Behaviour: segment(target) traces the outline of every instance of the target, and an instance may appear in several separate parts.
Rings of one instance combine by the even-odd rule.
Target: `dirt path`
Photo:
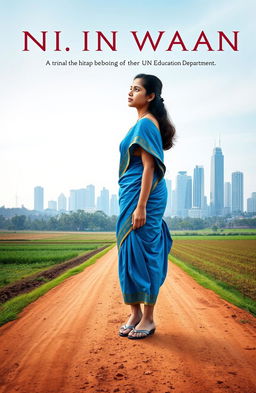
[[[117,273],[117,248],[115,247],[81,273],[71,277],[28,306],[21,314],[20,319],[8,323],[0,328],[0,386],[0,393],[67,393],[90,392],[151,393],[213,393],[217,392],[240,393],[256,393],[256,385],[254,369],[256,357],[256,326],[254,317],[221,299],[211,291],[202,287],[175,265],[170,263],[167,279],[161,288],[155,312],[156,334],[148,339],[134,341],[117,336],[119,325],[124,323],[129,315],[129,307],[123,304]]]

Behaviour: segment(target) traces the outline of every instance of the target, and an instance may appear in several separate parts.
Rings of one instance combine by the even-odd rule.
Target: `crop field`
[[[170,255],[185,263],[185,264],[202,273],[229,286],[238,290],[243,295],[255,301],[256,301],[256,239],[247,238],[247,236],[240,236],[236,239],[230,238],[218,239],[212,238],[210,239],[205,237],[200,239],[182,238],[174,238],[173,246]]]
[[[49,231],[51,232],[43,231],[16,231],[12,232],[4,231],[0,232],[0,242],[6,241],[10,241],[14,242],[19,241],[29,241],[40,242],[45,241],[54,242],[93,242],[112,243],[116,241],[115,234],[114,232],[71,232]]]
[[[44,232],[10,232],[0,233],[0,288],[32,275],[46,270],[53,266],[64,262],[79,256],[84,255],[105,245],[113,243],[113,234],[95,233],[79,233],[77,234],[65,232],[46,233]]]
[[[98,248],[97,244],[74,245],[74,244],[65,245],[42,244],[44,245],[18,244],[6,245],[0,244],[0,288],[11,283],[35,273],[45,270],[50,267],[78,256],[86,254],[88,252]]]

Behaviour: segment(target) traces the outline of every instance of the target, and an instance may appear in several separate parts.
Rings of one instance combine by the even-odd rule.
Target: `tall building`
[[[208,208],[207,201],[207,197],[205,194],[204,199],[204,201],[203,208],[206,209]]]
[[[204,208],[204,170],[203,166],[198,166],[197,164],[194,169],[193,184],[193,207],[199,208],[202,209]]]
[[[244,195],[243,188],[243,173],[238,171],[232,173],[232,213],[242,213],[243,211],[243,193]]]
[[[89,210],[95,210],[95,186],[91,184],[86,186],[86,209]]]
[[[193,172],[193,204],[192,202],[193,207],[188,209],[188,216],[192,218],[203,218],[206,216],[207,212],[205,204],[204,187],[204,170],[203,166],[196,165]]]
[[[224,205],[224,158],[221,147],[215,147],[213,150],[213,154],[211,158],[211,170],[210,193],[210,202],[211,214],[214,216],[219,216],[223,215]]]
[[[231,183],[229,182],[225,182],[224,187],[224,214],[230,214],[231,212]]]
[[[57,203],[58,201],[58,211],[66,211],[67,209],[67,200],[64,194],[62,193],[61,193],[58,198]]]
[[[77,189],[70,190],[69,205],[69,210],[72,211],[83,210],[89,212],[93,212],[96,210],[95,207],[95,189],[94,185],[89,185],[85,188]]]
[[[109,215],[109,190],[104,187],[103,188],[100,193],[100,196],[98,196],[97,201],[97,208],[98,210],[102,210],[104,212],[108,215]]]
[[[170,179],[166,179],[166,184],[168,196],[167,194],[167,203],[166,208],[164,214],[165,217],[171,216],[172,212],[171,210],[172,208],[172,181]]]
[[[70,189],[69,204],[69,211],[75,211],[77,210],[76,205],[77,207],[76,200],[76,191],[77,190],[73,189],[71,191]]]
[[[176,180],[176,199],[177,203],[176,212],[177,216],[182,217],[187,217],[188,215],[188,211],[192,206],[192,180],[191,176],[188,176],[186,171],[179,171]]]
[[[256,213],[256,192],[252,192],[251,197],[247,199],[247,212],[250,213]]]
[[[45,210],[44,209],[44,191],[43,187],[39,186],[35,186],[37,187],[34,187],[34,210],[41,211]]]
[[[114,215],[118,215],[119,213],[119,208],[117,196],[116,194],[112,194],[111,196],[110,203],[110,216]]]
[[[81,189],[76,190],[76,210],[81,209],[81,210],[85,210],[86,206],[86,190],[85,188],[81,188]]]

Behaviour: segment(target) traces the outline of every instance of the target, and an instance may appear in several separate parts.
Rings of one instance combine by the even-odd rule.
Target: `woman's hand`
[[[146,223],[146,207],[141,206],[137,206],[132,215],[132,220],[133,230],[138,228],[142,226]]]

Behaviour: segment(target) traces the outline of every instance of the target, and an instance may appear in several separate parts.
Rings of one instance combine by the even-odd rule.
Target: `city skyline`
[[[199,195],[195,195],[196,191],[196,187],[195,183],[199,181],[197,177],[200,177],[200,173],[201,167],[203,174],[203,184],[200,185],[204,191],[203,197],[206,197],[208,206],[211,204],[211,181],[212,171],[210,171],[207,178],[204,165],[195,164],[197,165],[191,170],[192,174],[191,175],[187,173],[189,171],[179,171],[174,179],[170,178],[165,175],[166,182],[170,181],[172,185],[176,183],[174,181],[181,172],[185,172],[187,176],[190,176],[193,181],[193,188],[191,182],[191,187],[193,190],[191,193],[192,206],[195,207],[195,206],[199,207],[203,205],[205,201],[198,202]],[[223,208],[225,204],[224,197],[224,188],[226,183],[232,183],[232,173],[243,172],[238,170],[232,172],[229,176],[229,181],[227,174],[225,177],[225,165],[226,164],[222,163],[223,177],[221,181],[223,184],[223,188],[221,192],[223,201]],[[244,181],[244,173],[243,175],[243,206],[247,206],[247,199],[251,197],[251,195],[254,190],[248,195],[245,194]],[[95,184],[91,184],[94,188],[95,200],[96,198],[96,188],[98,188],[97,198],[98,197],[102,189],[106,188],[104,184],[99,187],[96,187]],[[4,206],[6,207],[21,207],[22,205],[29,209],[32,209],[31,205],[27,206],[21,201],[18,206]],[[222,155],[221,147],[217,146],[213,148],[213,152],[216,151]],[[67,187],[65,191],[58,192],[64,194],[65,196],[73,190]],[[57,200],[58,196],[51,198],[44,198],[49,201]],[[118,190],[115,192],[108,190],[111,195],[118,195]],[[213,165],[212,159],[213,161],[214,154],[210,157],[211,163],[210,169]],[[207,191],[204,183],[209,184],[209,188]],[[81,185],[77,188],[73,188],[76,190],[83,189]],[[216,189],[220,192],[220,186]],[[34,204],[34,200],[32,198],[32,205]],[[1,202],[0,206],[4,205]]]
[[[207,199],[205,187],[205,174],[203,165],[196,165],[193,172],[193,176],[187,174],[187,171],[179,171],[175,179],[175,189],[173,180],[166,178],[168,194],[167,204],[164,215],[171,216],[202,218],[210,216],[222,216],[229,214],[247,211],[248,212],[253,211],[254,196],[256,192],[254,192],[247,198],[244,194],[244,176],[243,172],[239,171],[232,172],[230,181],[224,181],[224,156],[221,147],[214,147],[211,158],[210,185],[210,198]],[[63,211],[76,211],[80,209],[90,212],[98,210],[102,210],[108,215],[119,215],[119,208],[118,195],[112,193],[111,197],[108,189],[104,187],[100,190],[100,195],[96,196],[95,191],[95,186],[92,183],[85,188],[75,189],[71,189],[68,198],[62,192],[58,197],[58,202],[53,200],[48,201],[48,208],[60,211],[60,206],[64,206]],[[34,210],[44,210],[44,189],[39,185],[34,188]]]
[[[243,172],[232,172],[232,182],[224,182],[225,191],[223,195],[223,204],[222,209],[213,210],[211,204],[207,204],[207,199],[203,193],[201,183],[197,184],[192,193],[192,178],[186,174],[186,171],[180,171],[176,179],[176,189],[172,189],[172,183],[170,179],[166,179],[168,194],[167,204],[164,216],[181,217],[203,218],[216,215],[219,216],[224,216],[227,214],[234,214],[246,212],[256,212],[256,192],[254,192],[246,200],[246,207],[243,206]],[[44,203],[43,197],[44,189],[40,186],[34,187],[34,210],[40,211],[53,210],[60,212],[67,212],[81,210],[91,213],[101,210],[110,216],[119,214],[118,195],[112,193],[109,199],[109,190],[103,187],[100,194],[94,201],[91,206],[88,200],[93,201],[89,195],[87,201],[85,197],[86,193],[86,188],[90,187],[94,188],[94,185],[88,185],[85,189],[70,190],[70,196],[66,197],[62,192],[57,199],[48,201],[48,207],[43,207]],[[197,198],[195,198],[195,194],[201,195],[201,204],[196,204]],[[82,192],[84,192],[83,203],[82,203]],[[75,203],[71,199],[78,200]],[[194,177],[193,183],[196,184]]]

